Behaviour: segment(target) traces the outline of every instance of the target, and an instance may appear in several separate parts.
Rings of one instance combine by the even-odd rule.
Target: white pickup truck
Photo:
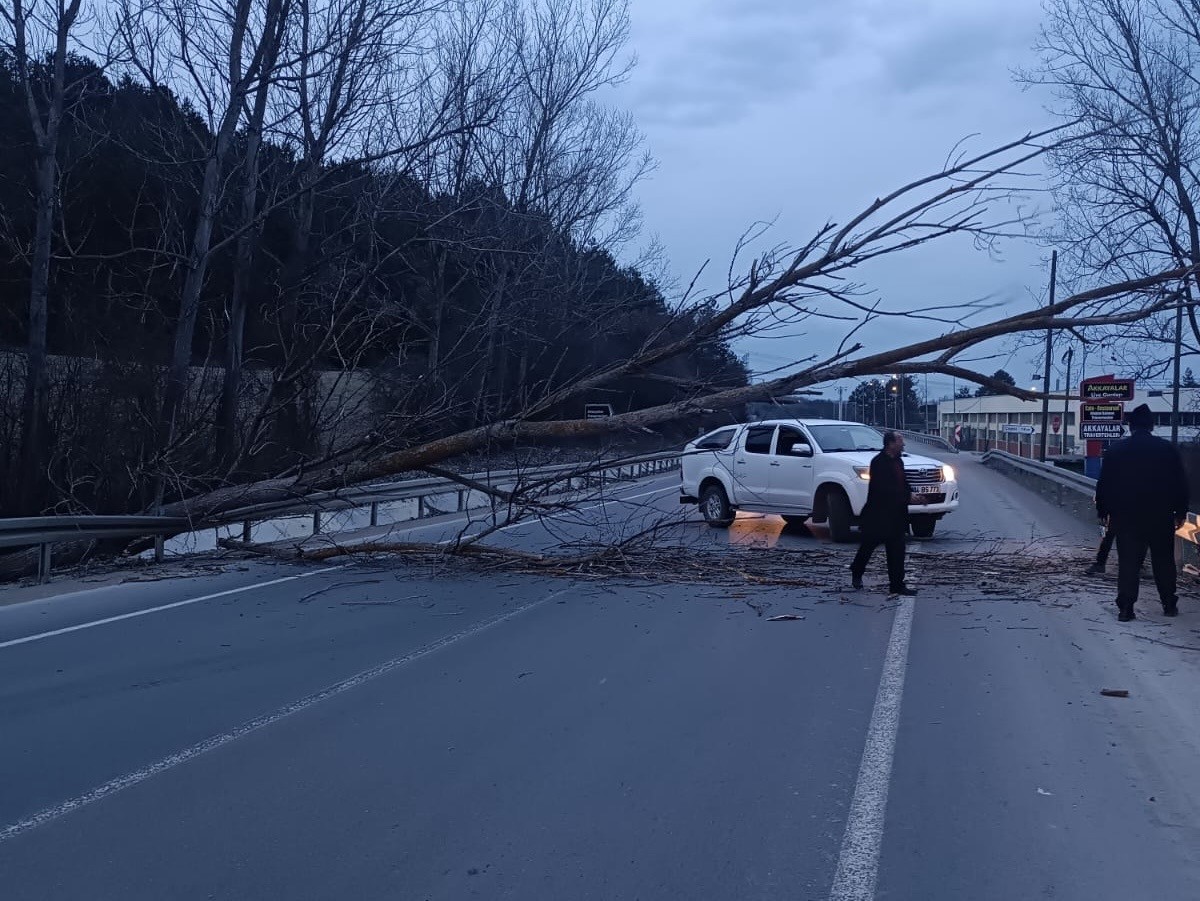
[[[687,444],[681,462],[681,503],[697,503],[707,523],[714,527],[729,527],[738,510],[781,515],[789,524],[826,521],[833,540],[846,542],[867,498],[870,461],[882,447],[881,431],[858,423],[814,419],[766,421],[720,428]],[[926,504],[909,506],[909,526],[915,537],[932,537],[938,520],[958,507],[959,495],[954,469],[938,460],[906,453],[901,457],[912,491],[926,496]]]

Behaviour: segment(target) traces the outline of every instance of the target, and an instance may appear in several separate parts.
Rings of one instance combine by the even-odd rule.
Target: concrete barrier
[[[1058,506],[1067,509],[1089,525],[1098,523],[1094,500],[1096,483],[1094,479],[1060,468],[1016,456],[1003,451],[992,450],[983,454],[982,463],[1009,476]],[[1200,576],[1200,516],[1189,512],[1186,523],[1176,532],[1176,561],[1181,571],[1193,576]]]

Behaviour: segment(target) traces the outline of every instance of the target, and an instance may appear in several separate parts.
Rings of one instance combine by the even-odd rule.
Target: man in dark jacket
[[[873,552],[881,543],[886,551],[890,593],[906,596],[916,595],[905,583],[904,555],[909,503],[921,503],[923,498],[913,493],[907,481],[901,456],[904,448],[903,435],[888,430],[884,435],[883,450],[872,459],[869,472],[868,498],[860,516],[861,545],[851,565],[852,586],[857,589],[862,589],[862,577]]]
[[[1174,555],[1174,533],[1186,519],[1189,498],[1187,482],[1178,450],[1171,443],[1152,434],[1155,417],[1144,403],[1130,413],[1127,420],[1132,435],[1113,444],[1106,453],[1097,486],[1096,503],[1098,515],[1109,518],[1115,531],[1118,560],[1118,619],[1123,622],[1134,620],[1134,606],[1138,596],[1141,566],[1149,549],[1155,582],[1165,616],[1177,616],[1176,571]]]

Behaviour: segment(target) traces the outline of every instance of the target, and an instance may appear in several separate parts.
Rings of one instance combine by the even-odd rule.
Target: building
[[[1032,458],[1039,457],[1042,427],[1042,401],[1023,401],[1009,395],[946,399],[938,404],[938,434],[950,442],[958,441],[959,448],[966,450],[997,449]],[[1054,400],[1050,402],[1048,456],[1083,456],[1085,448],[1078,438],[1079,400]],[[1136,390],[1134,401],[1125,404],[1126,412],[1143,403],[1149,405],[1156,415],[1155,434],[1170,437],[1172,406],[1171,392]],[[1181,389],[1180,441],[1196,441],[1200,433],[1200,388]]]

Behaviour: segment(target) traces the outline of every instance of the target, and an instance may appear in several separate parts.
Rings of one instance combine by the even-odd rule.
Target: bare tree
[[[437,0],[296,0],[297,27],[290,52],[294,59],[276,115],[275,135],[298,156],[291,214],[290,243],[280,280],[276,321],[277,347],[302,346],[301,358],[315,358],[323,324],[305,321],[305,307],[320,309],[320,303],[310,304],[315,287],[308,277],[315,267],[310,250],[318,191],[331,163],[344,160],[387,161],[411,153],[412,131],[406,128],[405,114],[413,105],[415,67],[410,62],[430,28]],[[268,404],[275,408],[276,444],[292,448],[302,437],[294,405],[301,393],[306,369],[276,363]],[[423,134],[414,140],[418,147],[432,138]]]
[[[476,276],[487,296],[475,416],[476,423],[505,413],[510,400],[509,379],[530,368],[529,347],[511,334],[512,325],[525,319],[519,300],[530,296],[530,286],[554,263],[559,250],[545,239],[544,222],[554,234],[567,234],[581,246],[616,250],[636,234],[641,220],[632,195],[634,187],[653,167],[643,148],[643,138],[627,113],[602,106],[596,99],[601,91],[625,81],[633,62],[625,55],[630,25],[627,0],[540,0],[514,6],[506,19],[513,71],[512,87],[497,127],[487,130],[480,143],[480,181],[501,186],[508,204],[497,218],[497,241],[491,252],[479,256]],[[515,365],[509,362],[513,344],[520,344]]]
[[[287,10],[287,0],[236,0],[231,4],[219,0],[197,3],[190,0],[124,0],[115,19],[115,32],[133,65],[150,86],[169,88],[202,111],[201,121],[193,131],[192,153],[203,160],[203,171],[180,294],[171,354],[159,418],[158,455],[169,454],[177,438],[180,410],[185,397],[202,294],[213,254],[213,234],[238,125],[261,85],[274,77],[267,64],[277,58],[279,43],[286,31],[281,22]],[[155,494],[160,502],[166,483],[160,476]]]
[[[266,116],[277,67],[291,15],[291,0],[284,0],[273,25],[277,33],[266,37],[262,73],[254,90],[252,101],[243,112],[245,122],[244,147],[242,159],[242,190],[238,224],[241,233],[237,240],[233,282],[228,303],[225,350],[220,405],[217,413],[215,449],[218,463],[229,466],[236,455],[239,401],[241,397],[245,329],[251,277],[259,233],[259,184],[261,176],[261,156]]]
[[[1195,266],[1200,260],[1200,92],[1196,77],[1200,60],[1200,5],[1194,0],[1050,0],[1039,46],[1043,64],[1021,78],[1053,89],[1057,109],[1077,139],[1063,143],[1048,156],[1055,171],[1061,224],[1050,234],[1081,282],[1134,278],[1167,268]],[[1192,277],[1177,285],[1179,302],[1161,315],[1111,332],[1108,341],[1123,342],[1124,353],[1136,367],[1148,347],[1159,346],[1154,359],[1141,359],[1139,369],[1161,372],[1174,359],[1174,384],[1179,382],[1178,354],[1161,348],[1183,342],[1182,317],[1186,313],[1191,325],[1192,351],[1200,344],[1200,328],[1195,311],[1196,281]]]
[[[46,451],[49,385],[47,369],[47,345],[52,243],[59,187],[59,146],[69,88],[67,70],[73,30],[79,23],[83,0],[9,0],[0,6],[0,49],[10,58],[19,88],[23,92],[35,148],[35,232],[31,249],[29,297],[20,464],[22,495],[17,506],[28,508],[36,503],[37,492],[44,483],[41,473]]]

